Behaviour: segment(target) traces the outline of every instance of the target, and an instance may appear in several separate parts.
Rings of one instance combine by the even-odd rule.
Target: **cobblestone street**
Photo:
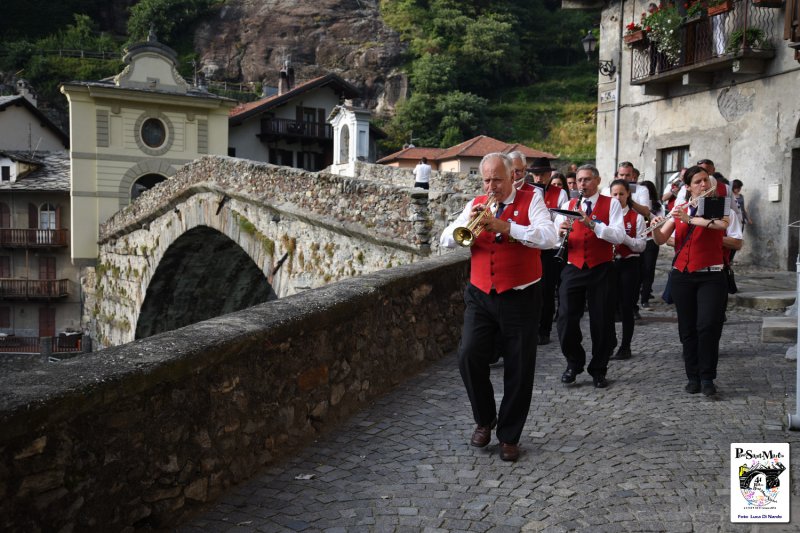
[[[212,507],[182,527],[179,531],[450,531],[657,531],[680,532],[735,531],[796,531],[800,515],[800,469],[793,460],[793,525],[769,526],[730,523],[729,451],[731,442],[800,442],[800,434],[786,431],[787,413],[795,411],[795,362],[785,359],[787,345],[760,343],[761,311],[730,307],[723,335],[716,398],[687,394],[674,311],[662,303],[642,312],[644,319],[636,324],[632,360],[610,362],[608,389],[595,389],[588,374],[578,375],[577,385],[565,387],[559,379],[566,365],[556,342],[540,347],[531,410],[521,444],[523,453],[516,464],[500,461],[496,437],[486,449],[471,448],[468,441],[474,426],[454,355],[450,355],[296,455],[236,487]],[[497,391],[501,392],[502,367],[492,369]]]

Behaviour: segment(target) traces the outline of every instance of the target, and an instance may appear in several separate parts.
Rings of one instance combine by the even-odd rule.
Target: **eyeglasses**
[[[515,174],[524,174],[525,170],[523,169],[514,169],[513,172]]]

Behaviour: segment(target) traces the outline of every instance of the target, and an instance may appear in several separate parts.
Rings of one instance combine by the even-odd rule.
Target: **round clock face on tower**
[[[149,118],[144,121],[141,128],[141,137],[143,142],[150,148],[157,148],[163,145],[166,139],[166,129],[162,121],[154,118]]]

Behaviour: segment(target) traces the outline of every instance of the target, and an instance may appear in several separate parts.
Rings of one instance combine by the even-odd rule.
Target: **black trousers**
[[[559,261],[555,259],[556,250],[541,250],[542,277],[540,281],[542,285],[542,309],[538,329],[539,334],[549,336],[552,328],[553,319],[556,308],[555,304],[556,288],[559,284],[561,271],[563,264]]]
[[[694,381],[715,379],[719,353],[719,346],[723,325],[723,318],[727,301],[727,283],[723,272],[702,272],[688,273],[672,270],[671,279],[671,290],[677,312],[680,339],[683,346],[683,355],[687,378]]]
[[[590,318],[590,332],[592,343],[592,359],[588,366],[588,373],[593,376],[605,376],[613,347],[613,339],[612,335],[614,315],[614,300],[610,294],[612,261],[589,268],[580,269],[568,263],[562,271],[559,293],[559,309],[557,323],[560,345],[569,367],[582,372],[586,362],[586,353],[582,345],[583,336],[580,327],[580,323],[587,298]]]
[[[514,444],[519,441],[530,407],[534,377],[538,339],[536,329],[530,325],[538,323],[541,305],[541,287],[539,282],[521,290],[512,289],[499,294],[492,290],[488,295],[469,283],[466,288],[464,296],[466,306],[462,336],[458,354],[459,369],[469,397],[475,422],[479,425],[488,426],[497,417],[497,437],[502,442]],[[498,413],[493,388],[490,378],[490,366],[497,345],[504,357],[504,393]]]
[[[429,189],[429,182],[415,182],[414,187],[417,187],[425,189]]]
[[[655,270],[659,253],[659,247],[653,240],[648,240],[644,252],[640,255],[641,275],[641,281],[640,302],[648,302],[651,297],[653,284],[655,276]]]
[[[640,257],[628,257],[630,258],[614,260],[613,271],[614,285],[611,296],[615,298],[620,311],[622,324],[622,339],[621,346],[630,348],[634,328],[634,309],[637,301],[640,276]],[[612,347],[617,345],[615,328],[612,327],[613,340]]]

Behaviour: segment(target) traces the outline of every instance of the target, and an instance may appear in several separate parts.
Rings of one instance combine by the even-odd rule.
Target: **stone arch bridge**
[[[210,155],[180,168],[173,178],[154,187],[102,225],[97,267],[84,271],[84,325],[100,347],[118,345],[335,281],[419,260],[431,254],[431,244],[453,209],[463,206],[459,193],[430,193],[386,180],[356,179]]]

